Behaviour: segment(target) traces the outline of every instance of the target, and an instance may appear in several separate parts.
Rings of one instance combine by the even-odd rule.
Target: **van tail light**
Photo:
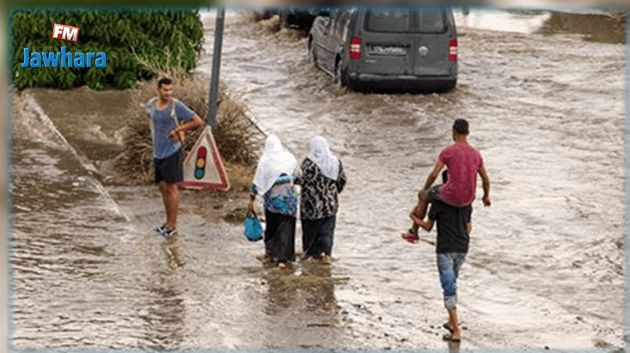
[[[361,37],[352,37],[350,41],[350,45],[349,56],[351,60],[357,60],[361,58],[361,47],[362,41]]]
[[[458,43],[457,39],[451,39],[449,42],[449,46],[448,57],[449,61],[454,61],[455,63],[458,59]]]

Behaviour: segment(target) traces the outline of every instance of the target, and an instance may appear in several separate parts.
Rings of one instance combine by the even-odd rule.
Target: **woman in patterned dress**
[[[328,143],[322,136],[316,136],[309,141],[309,152],[301,164],[296,183],[301,185],[301,193],[300,208],[302,227],[302,240],[304,256],[319,259],[325,262],[329,262],[331,258],[338,207],[338,195],[343,189],[346,183],[346,178],[341,161],[331,153]]]

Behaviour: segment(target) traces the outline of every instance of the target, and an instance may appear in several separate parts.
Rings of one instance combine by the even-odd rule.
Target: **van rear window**
[[[429,11],[417,13],[418,22],[419,24],[418,28],[419,32],[426,33],[438,33],[443,32],[446,30],[444,13],[440,11]]]
[[[411,11],[400,10],[398,11],[367,11],[365,19],[365,30],[372,32],[405,33],[441,33],[446,31],[445,13],[441,10]]]
[[[366,28],[368,31],[379,32],[409,32],[411,25],[410,27],[411,12],[388,12],[382,11],[373,12],[371,11],[367,13],[366,20]]]

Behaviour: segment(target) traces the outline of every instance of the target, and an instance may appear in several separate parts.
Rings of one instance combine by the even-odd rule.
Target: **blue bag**
[[[246,216],[244,223],[244,234],[247,239],[252,242],[261,240],[263,237],[263,231],[261,223],[255,213],[251,213]]]

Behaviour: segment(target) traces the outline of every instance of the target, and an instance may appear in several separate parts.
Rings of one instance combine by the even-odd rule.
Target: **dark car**
[[[290,28],[301,31],[304,36],[308,35],[314,21],[317,16],[328,16],[329,12],[329,9],[324,7],[316,8],[293,8],[290,7],[286,8],[265,8],[258,12],[261,19],[268,19],[278,14],[282,27]]]
[[[278,11],[283,27],[295,29],[302,31],[304,35],[308,34],[316,17],[319,16],[328,16],[329,12],[327,8],[283,8]]]
[[[386,10],[353,8],[341,11],[331,11],[328,16],[317,16],[309,33],[308,44],[309,54],[316,66],[333,76],[336,83],[352,89],[424,91],[447,91],[456,86],[458,66],[456,27],[452,10],[447,8],[437,9],[414,9]]]

